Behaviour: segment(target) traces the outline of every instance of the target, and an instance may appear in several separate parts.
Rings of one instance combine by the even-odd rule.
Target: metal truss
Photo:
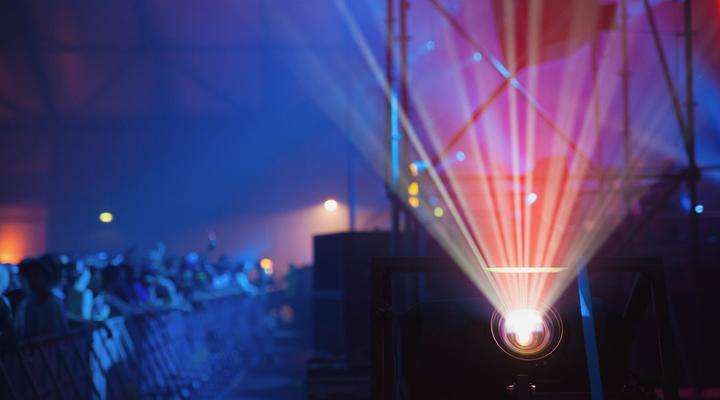
[[[698,167],[696,157],[695,145],[694,84],[692,30],[692,0],[683,0],[684,27],[683,34],[684,40],[686,101],[684,109],[671,75],[662,45],[661,33],[657,26],[652,9],[647,0],[643,0],[651,32],[675,115],[683,142],[688,164],[684,170],[675,173],[657,172],[626,174],[624,178],[636,180],[659,179],[668,183],[669,191],[655,200],[647,213],[636,221],[632,233],[637,234],[664,205],[669,197],[685,183],[690,193],[692,208],[698,203],[697,186],[701,176],[701,171],[718,169],[720,166]],[[578,150],[570,135],[557,125],[541,103],[527,92],[512,74],[502,67],[501,63],[486,50],[439,0],[414,0],[429,2],[446,21],[457,35],[462,38],[476,51],[481,53],[504,80],[472,112],[467,120],[452,134],[450,139],[431,159],[431,164],[437,167],[452,149],[470,130],[497,98],[507,90],[515,90],[527,101],[540,117],[563,141],[575,155],[589,161],[588,157]],[[622,67],[620,73],[622,81],[623,116],[622,134],[625,165],[629,166],[632,158],[630,118],[630,67],[628,59],[628,21],[627,0],[620,0],[621,17]],[[397,0],[387,0],[387,80],[393,89],[395,52],[400,52],[400,58],[406,57],[403,52],[407,53],[406,11],[409,6],[409,0],[400,0],[400,26],[404,27],[399,46],[395,41],[396,21],[393,13],[397,6]],[[699,260],[700,244],[698,215],[691,209],[689,217],[693,243],[693,261]],[[402,171],[408,160],[396,159],[390,170]],[[595,171],[588,178],[613,181],[613,177]],[[403,86],[407,91],[407,64],[401,64]],[[403,230],[393,217],[392,230],[396,234]],[[389,119],[388,129],[398,131],[400,126],[392,126],[393,121]],[[399,207],[397,197],[392,195],[393,208]],[[401,105],[405,113],[409,112],[406,100]],[[489,177],[489,179],[507,179],[507,177]],[[398,140],[390,138],[389,145]],[[473,179],[471,175],[460,179]],[[404,92],[403,99],[409,96]],[[392,106],[389,100],[388,109]]]

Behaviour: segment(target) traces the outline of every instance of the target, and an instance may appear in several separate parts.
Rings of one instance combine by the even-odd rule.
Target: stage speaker
[[[371,313],[371,264],[373,258],[388,256],[390,247],[390,235],[386,232],[351,232],[316,236],[313,243],[314,259],[313,281],[314,339],[315,349],[321,354],[346,357],[349,366],[368,366],[370,361]]]

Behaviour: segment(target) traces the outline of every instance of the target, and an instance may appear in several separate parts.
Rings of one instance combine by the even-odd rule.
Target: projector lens
[[[514,309],[504,314],[494,311],[492,318],[492,335],[498,346],[506,353],[515,358],[528,361],[538,360],[551,354],[558,346],[562,338],[562,323],[556,311],[549,308],[545,313],[532,309]]]
[[[520,347],[532,347],[537,339],[545,337],[545,332],[542,317],[536,310],[526,309],[510,311],[504,320],[504,329],[509,338]]]

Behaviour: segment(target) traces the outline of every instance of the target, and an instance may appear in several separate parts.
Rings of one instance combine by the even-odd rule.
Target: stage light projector
[[[490,265],[483,268],[484,276],[495,285],[505,289],[497,293],[507,296],[499,300],[478,296],[476,281],[463,273],[446,259],[424,258],[389,258],[377,260],[374,265],[374,310],[393,310],[398,313],[390,319],[383,311],[374,314],[374,337],[378,343],[373,352],[378,373],[374,382],[379,392],[388,394],[389,399],[401,378],[408,398],[421,400],[461,398],[522,398],[527,395],[549,398],[552,393],[587,393],[590,388],[585,347],[584,319],[581,308],[579,284],[573,280],[574,268],[555,265]],[[392,300],[415,288],[404,280],[394,278],[409,273],[428,273],[418,304],[396,305]],[[568,284],[560,294],[549,294],[546,289],[559,279],[567,280]]]
[[[507,354],[514,358],[527,361],[535,361],[551,355],[561,342],[563,334],[563,328],[560,316],[554,309],[550,308],[543,312],[533,308],[518,308],[505,311],[504,314],[494,310],[491,320],[491,330],[493,338],[498,346]],[[553,274],[565,271],[566,267],[514,267],[492,267],[486,268],[487,271],[496,274]]]
[[[521,309],[511,310],[503,314],[494,310],[491,320],[491,330],[492,336],[496,343],[505,353],[514,358],[526,361],[535,361],[547,357],[555,351],[561,342],[563,334],[563,326],[559,315],[554,309],[550,308],[544,312],[532,309]]]

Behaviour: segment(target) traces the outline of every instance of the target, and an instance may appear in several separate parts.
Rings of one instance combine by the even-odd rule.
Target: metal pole
[[[579,303],[582,320],[582,324],[585,347],[586,362],[591,398],[593,400],[599,400],[603,399],[603,390],[598,349],[596,335],[592,305],[592,297],[589,282],[587,267],[582,266],[577,278]]]
[[[648,0],[643,0],[643,4],[646,12],[646,16],[651,29],[654,44],[656,49],[666,85],[673,104],[673,109],[683,140],[689,159],[690,153],[688,139],[687,123],[684,118],[680,99],[672,77],[657,25],[652,8]]]
[[[408,46],[409,38],[407,20],[407,12],[410,6],[408,0],[400,0],[399,29],[400,29],[399,40],[399,45],[400,53],[399,57],[400,65],[400,83],[399,81],[400,103],[403,111],[405,115],[409,115],[409,100],[408,77]],[[403,146],[403,152],[405,152],[408,146]]]
[[[669,298],[665,278],[664,270],[661,265],[660,267],[647,274],[647,278],[651,280],[652,294],[658,337],[658,345],[659,359],[661,370],[663,377],[663,399],[671,400],[675,400],[679,398],[677,356],[673,327],[670,312]]]
[[[599,37],[596,37],[593,41],[591,49],[591,64],[593,88],[593,93],[592,100],[593,106],[595,137],[597,156],[596,156],[598,164],[603,165],[604,157],[603,143],[601,137],[601,109],[598,78],[599,70],[599,56],[600,48]],[[601,187],[604,187],[605,183],[605,170],[600,170],[599,182]]]
[[[688,183],[692,207],[690,214],[691,229],[693,253],[691,258],[696,266],[700,258],[700,239],[699,216],[695,209],[698,204],[697,183],[699,179],[700,175],[696,160],[695,139],[695,110],[693,64],[693,54],[692,7],[692,0],[684,0],[684,7],[685,70],[686,98],[686,148],[689,166]]]
[[[622,21],[622,68],[621,73],[623,101],[623,136],[624,164],[627,168],[631,157],[630,142],[631,137],[630,122],[630,104],[629,100],[630,80],[630,76],[628,52],[628,19],[627,0],[623,0],[621,5]]]
[[[386,78],[388,87],[390,94],[387,100],[387,138],[389,150],[387,177],[388,184],[386,188],[390,202],[391,210],[391,253],[397,253],[397,247],[399,235],[400,211],[400,205],[398,201],[397,195],[394,191],[397,187],[398,174],[396,139],[398,134],[398,125],[397,100],[394,87],[394,33],[395,19],[394,14],[395,0],[387,0],[386,5]]]
[[[354,166],[355,160],[354,148],[350,142],[347,146],[348,150],[348,168],[347,172],[348,174],[347,178],[348,192],[348,210],[349,228],[350,232],[355,232],[356,228],[356,191]]]
[[[685,0],[683,5],[684,23],[685,74],[686,104],[686,149],[688,160],[688,174],[687,183],[691,201],[690,222],[691,245],[689,259],[692,267],[688,269],[688,279],[694,287],[698,279],[696,269],[702,260],[701,253],[702,248],[701,243],[699,214],[695,211],[698,204],[697,182],[700,178],[701,172],[697,165],[695,143],[695,109],[694,86],[692,12],[692,0]],[[691,322],[695,332],[701,331],[704,323],[697,318],[693,318]],[[699,296],[693,296],[692,303],[698,308],[702,306]],[[677,390],[673,393],[677,396]]]
[[[408,0],[400,0],[399,7],[399,52],[400,73],[399,88],[399,94],[400,108],[406,117],[410,115],[410,103],[408,81],[408,45],[409,41],[408,26],[408,10],[410,5]],[[407,212],[403,212],[404,206],[401,210],[404,223],[404,231],[406,232],[405,245],[405,250],[408,251],[413,247],[411,242],[416,230],[416,224],[414,218]],[[400,142],[399,164],[400,166],[399,171],[405,171],[406,160],[408,159],[408,145],[405,139],[406,135],[403,128],[401,135]]]
[[[687,119],[686,124],[687,128],[688,152],[688,159],[692,168],[697,168],[695,149],[695,118],[694,114],[695,106],[694,94],[693,45],[692,41],[693,37],[692,24],[692,0],[684,0],[684,20],[685,58],[686,67],[685,70],[686,92],[686,105]]]
[[[632,155],[631,152],[630,102],[630,72],[628,52],[628,17],[627,0],[623,0],[621,4],[621,20],[622,64],[621,76],[622,84],[623,108],[623,152],[624,168],[628,168],[630,164]],[[630,210],[630,199],[627,193],[624,196],[628,213]]]

